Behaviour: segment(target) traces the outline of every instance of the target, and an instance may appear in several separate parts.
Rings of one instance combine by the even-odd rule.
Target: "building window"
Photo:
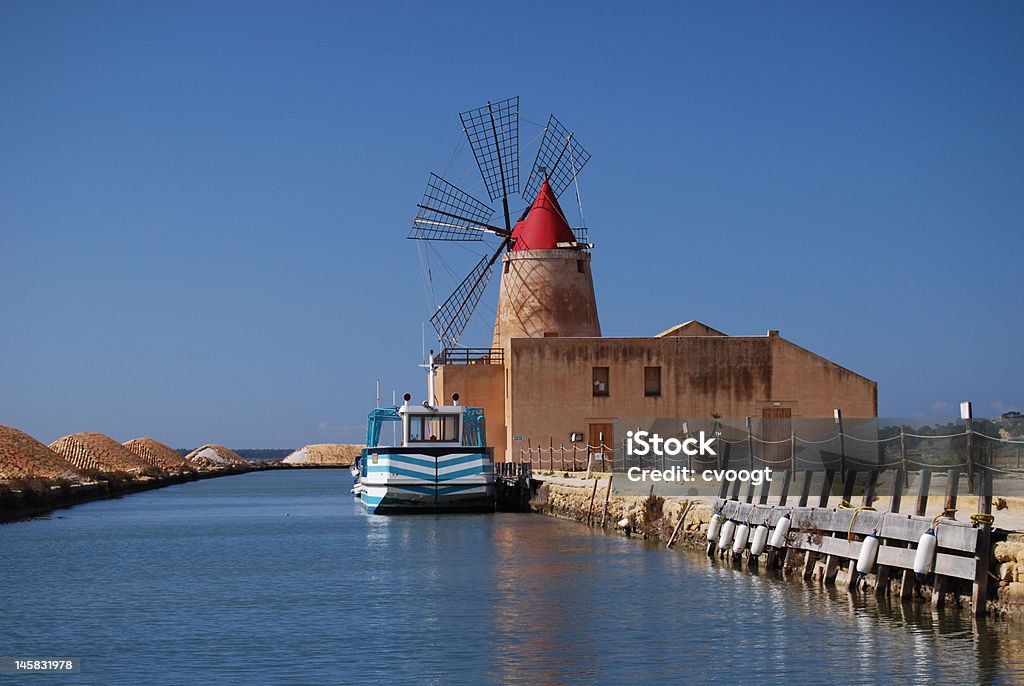
[[[605,397],[609,395],[609,367],[593,367],[593,397]]]
[[[508,275],[509,271],[510,263],[509,261],[505,261],[503,268],[503,273]]]
[[[558,332],[554,332],[548,331],[549,332],[544,332],[543,336],[546,338],[555,338],[559,337],[559,336]]]
[[[648,397],[656,397],[661,396],[661,367],[644,367],[644,395]]]
[[[584,262],[582,259],[578,259],[577,262],[577,268],[579,273],[585,273],[584,266]]]

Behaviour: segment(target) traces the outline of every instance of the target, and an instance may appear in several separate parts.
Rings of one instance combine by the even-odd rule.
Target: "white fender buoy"
[[[736,527],[736,523],[730,519],[723,524],[718,541],[718,546],[719,550],[725,550],[730,546]]]
[[[764,551],[766,546],[769,534],[769,528],[765,523],[761,523],[754,531],[750,548],[750,554],[754,557],[761,555]]]
[[[750,528],[747,523],[743,523],[738,525],[734,534],[733,553],[738,555],[745,549],[749,538]]]
[[[862,543],[860,553],[858,557],[856,571],[862,575],[870,573],[874,566],[876,561],[880,543],[878,537],[872,533],[867,536]]]
[[[707,539],[709,543],[716,541],[719,535],[724,516],[716,511],[712,516],[709,522],[709,526],[707,535]]]
[[[791,517],[790,513],[786,513],[777,523],[770,540],[769,545],[774,548],[779,549],[786,547],[786,537],[789,531],[791,524]]]
[[[920,537],[915,557],[913,567],[916,576],[919,581],[925,576],[932,571],[934,563],[937,541],[934,529],[930,528]]]

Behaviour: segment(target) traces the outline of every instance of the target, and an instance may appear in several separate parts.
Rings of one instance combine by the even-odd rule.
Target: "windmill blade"
[[[531,203],[546,177],[557,198],[571,184],[576,176],[589,160],[591,156],[576,140],[573,133],[568,130],[551,114],[529,177],[523,189],[522,197]]]
[[[497,257],[504,250],[507,238],[493,255],[483,257],[430,319],[431,323],[438,335],[438,340],[448,349],[456,346],[489,282],[492,274],[491,268]]]
[[[494,233],[504,235],[505,231],[488,223],[494,213],[491,207],[467,193],[435,174],[431,173],[422,200],[417,206],[417,211],[408,238],[423,240],[454,241],[480,241],[485,233]]]
[[[518,126],[519,97],[516,97],[494,103],[488,103],[483,107],[461,113],[460,118],[491,200],[504,199],[507,229],[511,230],[507,207],[507,196],[519,191]]]

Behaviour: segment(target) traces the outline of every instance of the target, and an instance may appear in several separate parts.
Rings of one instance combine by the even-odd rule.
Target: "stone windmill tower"
[[[557,337],[597,337],[601,334],[591,270],[591,256],[586,245],[580,243],[567,222],[549,182],[545,179],[524,219],[517,223],[512,233],[512,249],[503,255],[501,283],[492,347],[507,349],[512,338]]]
[[[513,227],[509,206],[510,197],[519,192],[518,97],[461,113],[460,117],[491,202],[481,201],[432,173],[408,238],[433,241],[479,241],[490,235],[502,240],[491,255],[483,257],[430,319],[444,348],[455,349],[491,277],[495,263],[502,256],[501,286],[492,346],[507,350],[513,338],[601,336],[591,269],[591,257],[586,228],[571,229],[557,199],[574,181],[591,156],[552,114],[549,118],[530,175],[522,190],[523,201],[530,202]],[[500,198],[504,227],[490,223],[496,212],[492,207]]]

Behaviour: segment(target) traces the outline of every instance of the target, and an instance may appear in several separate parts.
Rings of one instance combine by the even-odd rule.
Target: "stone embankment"
[[[625,535],[664,542],[670,547],[684,547],[702,551],[707,551],[707,528],[714,511],[715,499],[711,497],[670,497],[634,495],[615,493],[613,480],[623,475],[596,474],[592,479],[579,478],[570,474],[534,472],[534,480],[540,483],[530,504],[535,512],[572,520]],[[992,576],[998,578],[998,585],[987,604],[988,614],[1024,619],[1024,533],[995,529],[991,564]],[[787,556],[781,570],[784,574],[799,573],[804,561],[803,552],[794,550]],[[970,605],[969,595],[957,599],[960,606]],[[898,599],[900,589],[897,583],[890,590]],[[919,593],[917,597],[928,598],[928,593]]]

